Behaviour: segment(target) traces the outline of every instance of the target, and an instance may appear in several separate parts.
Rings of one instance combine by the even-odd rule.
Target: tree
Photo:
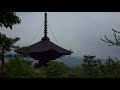
[[[68,72],[69,70],[68,74],[69,72],[69,78],[84,78],[84,73],[83,69],[81,65],[75,67],[69,68]]]
[[[16,13],[14,12],[0,12],[0,27],[4,27],[8,28],[8,26],[11,30],[12,28],[13,25],[21,23],[21,19],[17,16],[16,17]],[[9,51],[10,47],[12,47],[14,43],[20,39],[21,38],[17,38],[17,37],[13,39],[11,38],[6,37],[6,35],[0,33],[0,48],[2,51],[1,50],[2,54],[2,66],[1,70],[2,72],[4,61],[4,52],[5,50]]]
[[[17,57],[19,56],[12,58],[8,63],[7,61],[4,65],[4,69],[3,72],[5,75],[5,77],[10,78],[31,78],[36,75],[33,74],[37,74],[35,72],[35,68],[33,67],[31,67],[31,63],[33,62],[25,61],[21,60],[21,57]]]
[[[24,57],[29,57],[29,52],[28,51],[30,50],[30,46],[25,46],[17,48],[16,52],[17,50],[21,51],[21,55]]]
[[[98,70],[98,63],[96,59],[95,61],[95,56],[85,55],[83,61],[82,67],[86,77],[91,78],[95,78],[97,75],[99,71]]]
[[[18,16],[17,17],[15,12],[0,12],[0,27],[4,27],[3,26],[7,28],[9,27],[11,30],[13,25],[21,23],[21,20]]]
[[[103,64],[99,63],[100,77],[109,78],[120,78],[120,61],[116,59],[118,58],[115,58],[115,60],[110,58],[109,56],[108,60],[107,58],[105,64]]]
[[[117,62],[117,59],[114,60],[109,57],[106,61],[105,65],[101,64],[100,63],[100,67],[99,67],[101,71],[103,76],[108,77],[120,77],[120,64],[118,60]],[[113,33],[114,40],[108,39],[105,34],[105,39],[100,39],[103,41],[110,44],[107,46],[120,46],[120,36],[116,34],[119,34],[120,32],[113,29],[111,30],[115,33]]]
[[[49,66],[40,68],[41,76],[43,76],[49,78],[67,78],[69,73],[68,73],[67,69],[68,70],[67,66],[63,63],[62,62],[50,61],[49,63],[48,61],[48,65]]]
[[[117,30],[112,29],[114,33],[113,32],[113,36],[115,40],[115,41],[112,40],[107,38],[105,34],[105,39],[100,38],[102,39],[101,40],[105,42],[111,44],[107,46],[120,46],[120,36],[116,34],[119,33],[120,33],[120,32],[116,31]]]
[[[3,70],[4,60],[4,53],[5,51],[9,51],[10,49],[13,45],[13,44],[17,42],[20,38],[17,37],[13,39],[11,38],[6,37],[6,35],[0,33],[0,46],[2,51],[1,56],[2,54],[2,61],[1,72]]]

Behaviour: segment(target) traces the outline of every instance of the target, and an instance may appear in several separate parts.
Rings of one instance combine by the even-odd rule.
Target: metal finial
[[[44,38],[43,36],[42,40],[49,40],[49,38],[47,36],[47,13],[45,11],[44,16],[45,14],[44,26]]]
[[[44,36],[47,37],[47,13],[45,11],[45,15],[44,28]]]

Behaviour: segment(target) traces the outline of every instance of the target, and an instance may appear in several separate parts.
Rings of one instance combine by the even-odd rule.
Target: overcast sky
[[[60,46],[62,45],[62,47],[69,50],[70,49],[75,53],[71,54],[77,56],[90,55],[94,55],[98,58],[108,58],[108,56],[120,58],[120,47],[110,46],[108,46],[108,44],[100,40],[105,37],[103,36],[106,35],[110,38],[114,37],[112,35],[113,33],[112,28],[116,29],[116,30],[120,31],[120,13],[118,12],[48,12],[48,35],[51,41]],[[17,15],[22,19],[21,24],[17,25],[14,26],[12,30],[7,29],[5,28],[1,28],[0,31],[1,32],[6,34],[7,36],[12,37],[19,37],[21,38],[19,42],[16,43],[16,45],[23,46],[25,46],[29,44],[30,42],[30,45],[40,41],[43,36],[43,32],[44,28],[42,24],[44,23],[44,12],[17,12]],[[55,39],[53,35],[50,30],[50,27],[58,41],[58,43]],[[37,35],[37,36],[32,43],[31,40],[36,36],[36,33]],[[39,34],[37,34],[38,33],[39,31]],[[42,25],[42,29],[41,27]]]

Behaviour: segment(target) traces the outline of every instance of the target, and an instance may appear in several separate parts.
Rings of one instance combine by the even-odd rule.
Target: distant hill
[[[70,67],[74,67],[79,65],[82,64],[83,59],[81,57],[77,56],[64,56],[66,57],[59,58],[53,61],[55,61],[62,62],[68,66]],[[12,51],[6,53],[5,55],[6,59],[5,57],[6,61],[10,58],[6,57],[6,56],[11,55],[13,56],[17,54],[14,50],[10,50]],[[27,60],[29,61],[33,61],[32,66],[36,63],[38,62],[38,61],[31,58],[27,59],[29,58],[25,58],[23,59],[27,61]]]
[[[83,62],[84,57],[76,56],[69,56],[67,57],[59,58],[56,60],[54,61],[62,62],[68,66],[69,67],[75,67],[82,64]],[[98,59],[104,64],[106,60],[104,59]],[[96,57],[96,59],[97,59],[97,58]]]
[[[83,58],[78,56],[66,56],[68,57],[59,58],[56,60],[54,61],[62,62],[68,66],[69,67],[74,67],[79,65],[83,63]]]
[[[69,67],[75,67],[83,63],[83,58],[85,57],[75,56],[64,56],[66,57],[59,58],[55,60],[52,61],[55,61],[62,62],[68,66]],[[13,56],[17,54],[14,50],[10,50],[12,51],[6,53],[5,55],[5,61],[9,60],[9,57],[6,57],[7,56],[12,55]],[[34,58],[24,58],[24,60],[28,61],[26,60],[31,61],[33,61],[32,65],[33,67],[35,63],[38,63],[38,61],[33,59]],[[105,61],[105,59],[100,59],[102,62],[103,64]]]

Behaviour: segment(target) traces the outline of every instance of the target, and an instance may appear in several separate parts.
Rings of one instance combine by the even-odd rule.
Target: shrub
[[[32,66],[31,68],[30,62],[22,61],[20,57],[15,57],[11,59],[10,60],[10,61],[5,63],[3,73],[7,74],[6,75],[6,77],[11,78],[28,78],[33,76],[34,72],[34,68]]]
[[[63,63],[62,62],[50,61],[49,63],[48,61],[48,65],[49,66],[40,68],[40,76],[50,78],[67,78],[68,76],[67,66]]]

